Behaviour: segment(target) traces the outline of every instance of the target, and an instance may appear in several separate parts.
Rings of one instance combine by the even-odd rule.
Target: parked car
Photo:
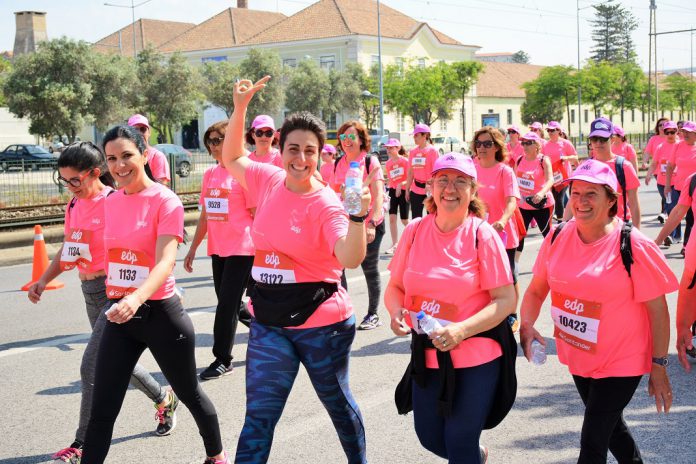
[[[466,153],[466,148],[457,137],[443,136],[436,136],[432,138],[432,142],[435,147],[438,151],[440,155],[450,152],[457,152]]]
[[[389,140],[389,134],[381,136],[377,135],[371,135],[371,155],[377,156],[380,162],[383,163],[388,160],[387,148],[383,146]]]
[[[35,171],[44,168],[57,169],[57,156],[50,153],[41,146],[28,144],[17,144],[6,147],[0,154],[0,171],[8,171],[12,169],[16,169],[31,170]]]
[[[191,153],[180,145],[170,144],[158,144],[153,147],[164,153],[171,162],[171,155],[175,156],[176,164],[176,173],[181,177],[188,177],[190,174],[193,162]]]
[[[338,146],[337,130],[327,130],[327,134],[325,143],[330,144],[334,146]]]

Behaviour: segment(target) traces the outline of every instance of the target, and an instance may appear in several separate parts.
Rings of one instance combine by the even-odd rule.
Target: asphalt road
[[[38,307],[29,303],[24,292],[17,291],[29,278],[31,271],[27,264],[0,268],[0,371],[0,464],[47,462],[51,453],[70,444],[77,424],[80,394],[79,363],[90,332],[76,275],[61,276],[66,288],[46,293]],[[517,368],[519,387],[516,405],[501,426],[483,433],[482,442],[490,448],[490,463],[565,463],[576,462],[582,418],[581,402],[566,368],[558,363],[552,339],[552,325],[547,302],[537,327],[551,341],[547,364],[536,368],[520,356]],[[434,463],[445,462],[425,451],[418,443],[410,416],[398,416],[393,403],[393,391],[408,361],[408,339],[394,337],[386,325],[375,330],[357,333],[352,352],[351,385],[363,414],[367,432],[368,456],[371,463]],[[669,370],[676,400],[670,414],[657,416],[653,400],[647,395],[647,379],[644,379],[624,415],[648,463],[696,463],[696,448],[692,442],[696,409],[695,373],[685,374],[677,364],[672,333]],[[114,439],[107,463],[201,463],[205,454],[193,420],[184,406],[178,410],[178,426],[170,437],[154,437],[154,408],[139,391],[130,390],[114,430]],[[335,463],[346,461],[331,423],[309,382],[302,369],[277,428],[270,463]],[[244,418],[244,383],[247,328],[240,327],[234,352],[234,372],[223,379],[206,382],[203,387],[217,408],[225,446],[233,454]],[[197,258],[193,275],[185,273],[179,260],[176,270],[177,282],[186,290],[185,303],[196,327],[199,372],[211,362],[212,330],[215,300],[208,257]],[[645,225],[644,231],[653,238],[659,230],[654,218],[659,204],[654,187],[641,189]],[[348,271],[350,291],[359,319],[364,315],[368,296],[361,272]],[[521,260],[521,287],[524,291],[541,241],[535,228]],[[681,276],[683,262],[675,245],[666,252],[673,270]],[[166,382],[147,351],[140,360],[161,382]],[[386,284],[388,258],[383,255],[379,264]],[[667,296],[674,322],[676,293]],[[383,249],[390,247],[390,239],[384,238]],[[387,313],[382,306],[379,313],[386,319]],[[178,256],[182,260],[186,250],[182,248]]]

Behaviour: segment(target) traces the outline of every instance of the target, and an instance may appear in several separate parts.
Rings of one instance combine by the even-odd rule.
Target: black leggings
[[[215,291],[218,301],[216,309],[213,332],[213,354],[218,361],[222,362],[225,366],[229,366],[233,358],[232,353],[242,298],[247,286],[254,256],[233,256],[221,257],[217,255],[212,255],[212,269]]]
[[[405,192],[402,190],[399,197],[396,196],[396,188],[388,188],[389,200],[389,215],[395,215],[399,212],[400,219],[404,220],[408,220],[409,216],[409,204],[405,197]]]
[[[632,398],[641,380],[641,376],[629,377],[587,378],[573,375],[573,380],[585,406],[585,410],[581,436],[581,446],[578,464],[587,464],[606,463],[609,450],[619,463],[642,463],[641,454],[623,418],[623,411]]]
[[[195,344],[195,335],[192,323],[177,295],[164,300],[149,300],[139,308],[134,318],[123,324],[107,323],[101,339],[97,360],[91,413],[81,463],[86,464],[100,464],[104,462],[110,446],[114,424],[121,408],[133,368],[145,349],[149,348],[161,370],[182,402],[188,407],[196,422],[208,456],[215,456],[223,451],[217,415],[213,405],[201,388],[198,381],[194,354]],[[109,304],[116,302],[110,299]]]
[[[423,203],[426,198],[426,194],[418,194],[411,191],[410,193],[410,197],[411,213],[412,219],[423,216]]]
[[[555,204],[554,207],[555,213],[555,217],[562,218],[564,214],[564,210],[565,202],[564,197],[567,187],[565,187],[559,191],[554,188],[551,189],[553,195]]]
[[[550,232],[551,221],[551,208],[535,209],[530,210],[520,208],[526,230],[528,228],[534,218],[544,238]],[[524,238],[521,238],[516,251],[522,252],[524,248]]]
[[[384,221],[375,228],[375,239],[367,245],[366,255],[361,265],[366,281],[368,292],[368,314],[377,315],[381,292],[381,280],[378,266],[379,260],[379,251],[382,239],[385,233],[385,224]]]

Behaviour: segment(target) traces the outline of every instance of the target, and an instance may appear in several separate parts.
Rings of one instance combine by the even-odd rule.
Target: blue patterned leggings
[[[254,320],[251,326],[247,351],[246,370],[246,394],[247,398],[245,422],[238,442],[235,463],[251,463],[258,464],[267,462],[270,452],[275,427],[281,415],[301,363],[306,369],[315,390],[331,418],[349,463],[367,463],[365,433],[361,414],[349,388],[349,358],[351,346],[355,335],[355,316],[344,321],[324,327],[305,329],[285,329],[264,325]]]

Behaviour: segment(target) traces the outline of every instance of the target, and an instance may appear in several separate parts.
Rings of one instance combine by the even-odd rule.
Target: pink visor
[[[143,125],[149,128],[150,128],[150,126],[147,118],[144,116],[140,114],[135,114],[128,119],[128,125],[134,127],[139,125]]]
[[[513,131],[517,133],[517,134],[521,134],[521,132],[519,128],[515,125],[512,125],[507,128],[507,130],[508,132]]]
[[[329,144],[325,144],[322,149],[322,152],[326,152],[331,154],[334,155],[336,154],[336,149],[333,145]]]
[[[543,127],[541,123],[537,121],[534,121],[529,127],[532,129],[542,129]]]
[[[251,125],[252,129],[265,128],[269,128],[275,130],[274,120],[270,116],[266,115],[258,115],[253,121]]]
[[[547,130],[550,129],[556,129],[560,130],[561,129],[561,125],[556,121],[551,121],[547,123]]]
[[[525,140],[539,142],[541,141],[541,138],[536,133],[532,132],[528,132],[528,133],[520,137],[521,140]]]
[[[663,130],[672,129],[678,129],[678,126],[676,122],[672,121],[665,121],[663,124]]]
[[[696,123],[695,123],[692,121],[685,121],[682,127],[682,131],[693,132],[691,133],[696,132]]]
[[[429,133],[431,132],[429,126],[425,125],[427,124],[416,124],[414,129],[410,134],[410,135],[414,135],[420,133]]]
[[[477,180],[477,172],[473,161],[471,157],[459,153],[451,152],[443,155],[436,160],[432,172],[433,175],[442,170],[451,169],[471,177]]]
[[[614,125],[613,130],[613,134],[618,136],[623,137],[625,136],[625,132],[623,128],[617,125]]]
[[[610,187],[615,192],[617,192],[617,186],[618,182],[615,174],[608,164],[597,160],[589,159],[580,164],[570,177],[562,182],[567,183],[577,180],[595,184],[606,185]]]
[[[401,147],[401,143],[398,139],[394,138],[390,138],[383,146],[388,147]]]

